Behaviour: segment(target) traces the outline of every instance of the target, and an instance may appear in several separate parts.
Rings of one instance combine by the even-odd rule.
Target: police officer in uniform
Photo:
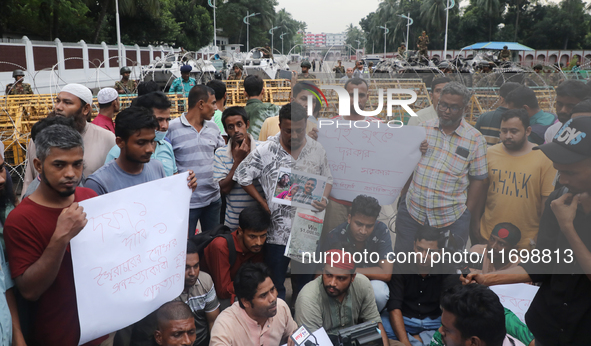
[[[402,59],[406,59],[406,47],[405,43],[401,43],[400,47],[398,49],[398,54]]]
[[[32,88],[29,83],[24,83],[24,78],[25,74],[23,70],[19,69],[14,70],[12,75],[16,82],[6,85],[5,95],[18,95],[33,94]]]
[[[503,61],[510,61],[511,57],[511,53],[508,49],[508,46],[504,46],[503,49],[499,55],[499,59]]]
[[[188,65],[183,65],[180,69],[181,77],[176,79],[172,84],[169,92],[174,93],[182,94],[186,97],[188,97],[189,92],[196,84],[196,80],[189,75],[192,70],[192,66]]]
[[[137,86],[137,82],[128,78],[130,78],[131,70],[129,67],[125,66],[120,69],[120,74],[122,77],[120,81],[116,82],[114,88],[120,94],[132,94],[136,92]]]
[[[310,62],[307,60],[305,60],[301,62],[301,67],[302,73],[298,74],[297,78],[298,80],[307,79],[317,79],[317,78],[314,74],[310,74],[309,71],[312,66]]]

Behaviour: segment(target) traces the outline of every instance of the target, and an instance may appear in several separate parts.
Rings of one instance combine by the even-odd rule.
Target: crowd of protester
[[[92,345],[292,345],[291,335],[303,324],[312,332],[323,327],[332,339],[340,329],[366,322],[374,322],[384,345],[585,345],[591,321],[591,274],[591,134],[591,88],[583,82],[566,80],[556,88],[556,114],[541,111],[534,91],[516,83],[501,85],[497,109],[481,115],[473,128],[464,118],[472,94],[466,87],[445,77],[432,81],[431,104],[408,124],[425,127],[426,139],[420,146],[421,158],[398,198],[395,228],[379,220],[382,208],[376,198],[362,194],[351,200],[336,199],[331,192],[333,181],[325,150],[317,141],[320,104],[315,97],[308,116],[309,83],[303,81],[292,86],[292,102],[280,107],[262,102],[264,83],[258,76],[245,77],[246,107],[225,107],[226,87],[221,81],[181,88],[188,101],[188,111],[172,121],[167,95],[140,84],[140,94],[128,109],[120,110],[118,91],[109,87],[98,91],[99,116],[87,123],[93,102],[91,90],[79,84],[67,84],[57,95],[53,112],[34,126],[28,148],[22,199],[17,200],[2,157],[0,164],[0,217],[2,229],[1,323],[2,345],[78,345],[80,331],[69,242],[88,222],[80,201],[182,172],[189,172],[187,188],[191,189],[184,289],[181,295],[131,326],[88,343]],[[321,198],[310,203],[316,211],[325,211],[322,235],[314,251],[331,259],[317,265],[307,265],[285,257],[293,219],[293,207],[272,202],[277,183],[284,187],[285,196],[296,196],[308,187],[294,186],[279,174],[282,166],[324,177],[328,182]],[[508,283],[531,283],[541,286],[522,323],[487,286]],[[466,251],[482,255],[481,265],[464,268],[445,264],[430,266],[428,259],[445,251]],[[572,262],[541,265],[523,259],[521,250],[572,250]],[[345,81],[344,88],[363,110],[369,98],[368,82],[355,75]],[[427,261],[395,265],[386,259],[392,252],[419,252]],[[358,263],[350,255],[366,251],[379,254],[379,261]],[[366,120],[351,103],[351,115],[334,117],[340,121]],[[291,299],[287,299],[287,282],[292,283]],[[510,253],[518,253],[517,260],[509,260]]]

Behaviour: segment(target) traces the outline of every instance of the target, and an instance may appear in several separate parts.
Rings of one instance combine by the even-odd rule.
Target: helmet
[[[191,72],[192,70],[192,66],[188,65],[183,65],[180,69],[180,70],[182,73]]]
[[[540,64],[538,64],[533,67],[534,71],[535,69],[539,69],[542,70],[543,68],[544,67]]]
[[[310,62],[307,60],[305,60],[301,62],[301,67],[305,67],[310,68],[312,67]]]
[[[237,67],[241,70],[243,70],[243,64],[239,62],[236,62],[235,64],[234,62],[233,69]]]
[[[24,71],[20,69],[17,69],[13,71],[12,77],[15,78],[18,76],[25,76],[25,75]]]
[[[123,75],[125,73],[131,73],[131,69],[129,67],[125,66],[126,67],[122,67],[120,70],[120,75]]]

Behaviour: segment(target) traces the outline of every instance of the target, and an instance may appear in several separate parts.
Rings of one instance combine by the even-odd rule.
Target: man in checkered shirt
[[[487,178],[488,172],[486,156],[486,142],[482,134],[464,120],[464,115],[472,96],[466,87],[456,82],[450,82],[442,89],[436,109],[438,117],[425,123],[426,136],[429,143],[429,150],[422,157],[407,184],[407,194],[403,189],[396,222],[397,235],[394,252],[413,250],[413,240],[417,231],[422,225],[427,224],[444,232],[450,231],[449,250],[461,250],[465,248],[471,230],[475,232],[478,220],[471,220],[471,214],[481,207],[482,200],[485,193],[483,180]]]

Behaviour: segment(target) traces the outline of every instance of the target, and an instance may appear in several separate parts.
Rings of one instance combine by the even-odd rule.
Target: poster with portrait
[[[327,177],[300,171],[285,167],[281,167],[278,176],[276,183],[272,201],[275,203],[314,210],[316,209],[311,205],[315,201],[321,202],[327,183]]]

